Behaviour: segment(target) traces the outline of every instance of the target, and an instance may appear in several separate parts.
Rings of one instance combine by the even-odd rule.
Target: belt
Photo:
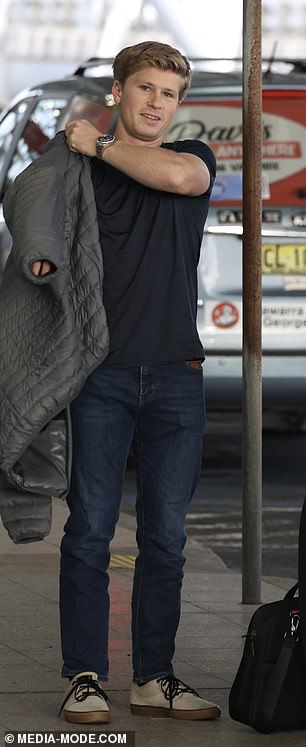
[[[187,365],[188,365],[193,368],[198,369],[202,368],[202,361],[199,359],[192,359],[194,360],[190,360],[186,361]]]

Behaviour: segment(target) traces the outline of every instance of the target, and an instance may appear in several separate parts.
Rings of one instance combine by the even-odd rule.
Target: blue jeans
[[[136,502],[138,555],[135,566],[132,599],[132,635],[134,680],[141,683],[173,673],[172,662],[180,613],[180,598],[184,560],[182,553],[186,540],[185,516],[200,473],[205,413],[202,371],[182,362],[123,369],[97,368],[88,378],[82,391],[71,407],[73,438],[73,460],[70,493],[68,499],[70,512],[61,546],[60,602],[62,647],[64,663],[62,673],[66,678],[87,670],[96,671],[102,681],[108,679],[108,627],[109,621],[108,568],[110,557],[109,547],[118,520],[126,462],[131,444],[135,451],[137,478],[137,497]]]

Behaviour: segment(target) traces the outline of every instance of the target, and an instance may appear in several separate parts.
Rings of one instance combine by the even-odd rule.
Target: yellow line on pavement
[[[110,567],[111,568],[125,568],[134,569],[136,556],[131,555],[127,555],[111,554]]]

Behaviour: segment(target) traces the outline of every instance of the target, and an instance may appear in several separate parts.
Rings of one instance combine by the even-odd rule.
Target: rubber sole
[[[131,713],[135,715],[163,718],[171,718],[181,720],[210,720],[218,718],[221,716],[221,711],[217,706],[209,708],[196,710],[184,710],[174,709],[171,711],[167,708],[159,707],[141,706],[133,704],[130,704]]]
[[[105,711],[87,712],[81,712],[65,711],[64,709],[64,717],[67,722],[83,724],[94,723],[108,723],[110,720],[110,713]]]

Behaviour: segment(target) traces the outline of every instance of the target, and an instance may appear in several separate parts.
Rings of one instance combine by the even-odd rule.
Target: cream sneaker
[[[214,719],[220,717],[221,711],[219,707],[213,703],[202,698],[197,692],[172,675],[166,677],[153,680],[143,685],[138,685],[134,682],[131,689],[130,704],[132,714],[155,717],[165,717],[177,719],[194,720],[203,720]]]
[[[110,713],[106,702],[108,698],[102,688],[98,679],[98,675],[94,672],[82,672],[74,677],[69,683],[64,700],[58,715],[60,716],[63,711],[65,721],[76,723],[104,723],[110,721]]]

